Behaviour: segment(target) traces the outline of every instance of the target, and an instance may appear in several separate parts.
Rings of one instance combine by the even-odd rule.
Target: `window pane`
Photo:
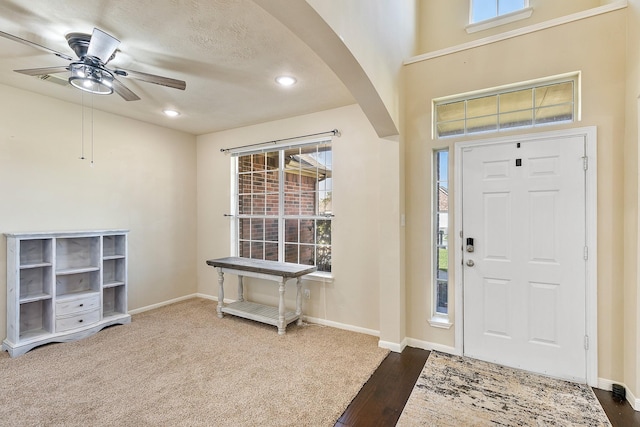
[[[467,118],[481,117],[493,115],[497,114],[498,97],[495,95],[486,97],[471,99],[467,101]]]
[[[238,206],[237,208],[238,214],[243,215],[250,215],[251,213],[251,196],[249,195],[242,195],[238,196]]]
[[[567,103],[568,102],[573,102],[573,82],[565,82],[563,83],[535,88],[535,103],[536,107],[543,107]]]
[[[241,239],[246,240],[250,239],[250,234],[251,230],[250,225],[250,219],[246,218],[240,218],[238,223],[240,240]]]
[[[437,126],[437,137],[447,137],[464,134],[464,129],[465,123],[464,119],[459,121],[450,122],[444,123],[439,123]]]
[[[264,243],[260,242],[252,242],[251,245],[251,255],[250,257],[254,259],[264,259]]]
[[[480,132],[493,131],[497,130],[497,115],[492,116],[472,119],[467,119],[467,133],[476,133]]]
[[[518,112],[502,114],[500,116],[500,129],[503,129],[517,127],[533,126],[533,110],[527,110]]]
[[[265,251],[265,255],[264,260],[278,261],[278,244],[276,243],[265,243],[264,247]]]
[[[327,245],[321,245],[316,247],[316,266],[318,267],[318,271],[327,272],[331,272],[331,247]]]
[[[300,193],[300,215],[317,215],[316,208],[316,191],[309,192],[305,191]],[[315,182],[311,182],[311,186],[312,184],[315,188]]]
[[[562,105],[536,109],[535,120],[536,124],[540,124],[547,123],[565,121],[573,121],[573,104],[565,104],[567,105]]]
[[[294,244],[286,244],[285,247],[285,262],[298,263],[298,245]]]
[[[436,305],[436,313],[447,314],[448,312],[448,286],[447,282],[437,281]]]
[[[315,245],[299,245],[299,263],[306,265],[315,265]]]
[[[300,193],[284,193],[284,215],[300,215]]]
[[[265,215],[266,201],[265,195],[261,194],[259,194],[251,197],[251,201],[252,205],[251,212],[254,215]]]
[[[472,22],[477,22],[493,18],[497,15],[497,0],[472,0]]]
[[[465,101],[453,102],[455,103],[441,104],[436,106],[436,122],[445,122],[464,119],[465,117]]]
[[[498,0],[498,15],[502,15],[510,13],[524,8],[525,4],[524,0]]]
[[[264,234],[264,240],[266,241],[277,242],[279,237],[279,223],[278,219],[264,219],[264,226],[265,229]]]
[[[250,242],[246,241],[241,241],[239,247],[239,256],[241,257],[250,258]]]
[[[318,214],[322,215],[325,214],[330,214],[332,211],[332,191],[327,191],[322,190],[317,193],[319,199],[318,202]]]
[[[251,219],[251,240],[255,241],[258,240],[263,241],[264,239],[264,219],[259,219],[253,218],[255,219]]]
[[[331,245],[331,220],[317,220],[316,225],[316,243],[323,245]]]
[[[435,185],[433,190],[437,196],[435,199],[434,235],[433,258],[434,277],[433,278],[433,308],[435,313],[444,314],[448,313],[447,303],[448,281],[448,172],[448,150],[441,150],[435,152],[435,166],[434,177]]]
[[[300,233],[299,235],[300,243],[315,243],[315,239],[314,220],[300,220]]]
[[[533,89],[527,89],[525,90],[510,92],[499,95],[499,110],[501,114],[508,112],[512,112],[524,110],[531,110],[533,106]]]
[[[299,242],[299,219],[285,219],[285,242],[291,242],[295,243]]]

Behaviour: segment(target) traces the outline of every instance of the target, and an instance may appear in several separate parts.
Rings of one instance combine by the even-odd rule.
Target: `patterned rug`
[[[397,426],[612,426],[591,388],[585,385],[558,380],[464,357],[454,356],[432,351],[421,373],[398,422]]]

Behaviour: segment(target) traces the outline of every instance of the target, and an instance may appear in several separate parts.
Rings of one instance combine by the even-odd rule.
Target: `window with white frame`
[[[470,0],[471,5],[470,10],[470,24],[476,23],[511,14],[529,7],[529,0]]]
[[[296,263],[317,266],[319,272],[331,273],[331,239],[333,178],[331,141],[323,141],[254,152],[235,153],[235,193],[233,202],[235,215],[235,235],[237,255],[241,257]]]
[[[449,259],[448,232],[449,228],[448,223],[449,200],[448,179],[448,150],[434,150],[434,174],[433,181],[434,205],[433,210],[434,214],[433,221],[433,260],[432,262],[434,275],[433,280],[433,309],[434,317],[448,317],[448,269]]]
[[[499,131],[511,129],[569,122],[579,120],[579,73],[567,75],[537,81],[533,83],[513,85],[477,92],[433,100],[434,138],[441,138]]]

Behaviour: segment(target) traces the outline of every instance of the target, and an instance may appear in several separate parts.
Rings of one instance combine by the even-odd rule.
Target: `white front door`
[[[464,336],[463,351],[467,356],[548,375],[582,382],[586,382],[586,301],[585,148],[585,137],[581,135],[538,140],[518,141],[462,148],[462,195]]]

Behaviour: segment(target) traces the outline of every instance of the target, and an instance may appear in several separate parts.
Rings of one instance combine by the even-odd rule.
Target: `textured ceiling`
[[[90,33],[97,27],[119,39],[121,43],[115,58],[107,66],[150,73],[187,81],[187,89],[182,91],[126,78],[119,79],[140,97],[139,101],[125,101],[117,95],[93,96],[94,108],[196,134],[200,134],[264,122],[338,107],[354,103],[353,97],[337,77],[317,55],[278,21],[250,0],[120,0],[98,1],[76,0],[0,0],[0,30],[73,56],[64,35],[71,32]],[[83,101],[80,90],[17,73],[11,70],[67,65],[67,61],[32,47],[0,37],[0,83],[79,104]],[[276,86],[274,78],[282,74],[295,75],[299,82],[289,89]],[[170,120],[161,113],[166,107],[181,111],[181,116]]]

